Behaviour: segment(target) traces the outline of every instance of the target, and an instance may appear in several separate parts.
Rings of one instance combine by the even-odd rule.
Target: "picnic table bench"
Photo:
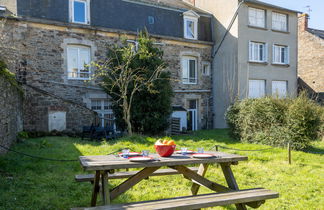
[[[127,159],[121,157],[117,157],[113,155],[99,156],[80,156],[80,162],[82,167],[88,171],[96,171],[92,177],[93,183],[93,189],[91,202],[91,206],[96,206],[97,196],[99,192],[99,181],[101,184],[101,190],[104,206],[94,207],[98,210],[105,209],[195,209],[223,205],[235,204],[237,209],[246,209],[246,205],[256,208],[263,204],[268,199],[276,198],[280,195],[276,192],[264,189],[256,189],[240,190],[237,184],[230,166],[235,165],[240,161],[247,160],[247,157],[238,155],[219,152],[207,152],[215,155],[215,158],[208,158],[200,159],[190,156],[186,156],[179,154],[175,154],[170,157],[163,158],[155,154],[153,156],[156,161],[144,162],[131,162]],[[193,183],[191,188],[192,196],[180,197],[160,200],[121,204],[117,204],[111,205],[111,201],[147,177],[157,175],[164,165],[178,172],[171,172],[181,174],[187,179],[191,180]],[[217,162],[221,167],[222,171],[227,183],[228,187],[212,181],[204,177],[209,165]],[[129,176],[124,173],[123,177],[118,175],[122,172],[117,172],[115,177],[129,178],[112,189],[109,189],[108,184],[109,179],[113,179],[114,175],[107,172],[112,172],[116,169],[128,169],[130,168],[143,168],[142,170],[134,172],[129,171]],[[217,193],[202,195],[197,195],[199,190],[200,186],[204,186]],[[185,165],[200,164],[197,172]],[[78,209],[94,209],[92,208],[75,208]],[[172,175],[167,173],[159,175]]]

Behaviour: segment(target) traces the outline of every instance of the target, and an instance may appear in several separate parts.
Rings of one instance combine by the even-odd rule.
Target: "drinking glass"
[[[200,153],[204,153],[204,148],[200,148],[196,149],[199,150],[196,152]]]
[[[149,154],[149,150],[143,150],[142,152],[142,156],[145,157],[147,157]]]
[[[128,158],[130,150],[128,149],[123,149],[122,151],[122,155],[124,158]]]
[[[182,155],[186,155],[187,153],[187,149],[188,148],[185,147],[181,148],[181,153]]]

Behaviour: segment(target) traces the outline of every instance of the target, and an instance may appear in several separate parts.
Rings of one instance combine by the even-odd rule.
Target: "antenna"
[[[312,11],[311,7],[312,6],[308,5],[304,8],[306,8],[306,11],[309,16]]]

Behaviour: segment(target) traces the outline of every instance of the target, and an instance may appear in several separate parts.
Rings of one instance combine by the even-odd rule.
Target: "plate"
[[[192,150],[187,150],[187,154],[192,154],[196,152]],[[176,150],[175,153],[178,154],[182,154],[181,150]]]
[[[145,162],[153,160],[153,158],[151,157],[145,157],[139,156],[141,157],[133,157],[129,158],[129,161],[134,162]]]
[[[142,154],[138,152],[129,152],[129,155],[127,156],[131,157],[138,156]],[[122,153],[118,153],[118,155],[122,157],[123,156]]]
[[[196,153],[198,154],[194,154],[193,157],[196,158],[209,158],[216,157],[212,154],[202,153]]]

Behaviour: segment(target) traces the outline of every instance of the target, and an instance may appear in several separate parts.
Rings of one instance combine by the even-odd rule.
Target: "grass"
[[[280,198],[267,201],[260,209],[324,209],[324,172],[323,168],[324,158],[324,141],[317,141],[306,151],[292,151],[292,162],[291,166],[287,162],[287,149],[276,148],[257,152],[236,152],[234,153],[248,156],[249,160],[232,167],[234,174],[241,189],[262,187],[276,191],[280,193]],[[92,189],[90,183],[76,183],[73,175],[84,173],[81,168],[79,162],[56,162],[34,159],[10,152],[6,155],[0,157],[0,209],[67,209],[80,206],[89,206]],[[154,153],[153,145],[157,138],[136,136],[131,138],[124,138],[113,141],[94,142],[81,140],[77,138],[61,137],[49,137],[30,139],[16,145],[11,149],[38,156],[60,159],[76,159],[81,155],[103,155],[122,148],[128,147],[135,151],[147,149]],[[190,195],[190,182],[177,175],[162,177],[153,177],[140,183],[116,199],[113,203],[118,203],[157,199],[179,196]],[[211,130],[197,132],[191,135],[173,137],[179,147],[187,146],[190,150],[199,147],[203,147],[207,150],[216,144],[239,149],[259,149],[268,148],[268,146],[248,144],[243,144],[232,139],[227,134],[227,130]],[[225,185],[225,181],[219,168],[214,165],[209,168],[206,176]],[[234,205],[214,209],[235,209]],[[209,189],[201,188],[200,193],[210,193]],[[123,180],[113,180],[110,184],[115,185]],[[233,152],[229,150],[221,149],[222,151]]]

